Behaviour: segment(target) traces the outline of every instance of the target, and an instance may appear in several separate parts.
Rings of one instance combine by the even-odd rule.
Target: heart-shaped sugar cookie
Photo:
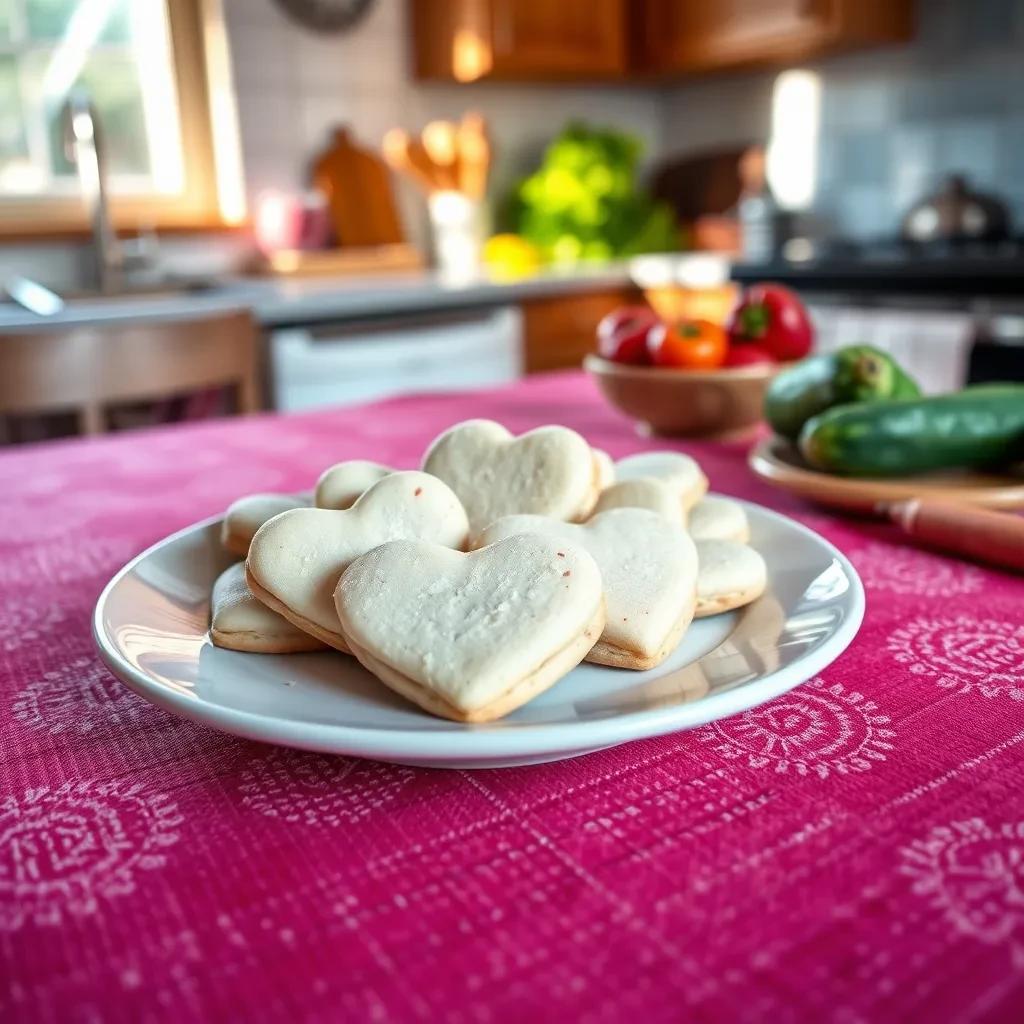
[[[392,468],[375,462],[363,460],[350,460],[331,466],[321,474],[316,485],[313,503],[315,507],[325,509],[344,510],[350,508],[362,494],[381,479],[396,471]]]
[[[254,598],[246,582],[244,563],[235,563],[222,573],[214,583],[211,599],[211,640],[217,647],[252,653],[284,654],[324,649],[324,644]]]
[[[693,506],[707,491],[708,481],[696,460],[682,453],[667,451],[653,451],[627,457],[615,463],[615,482],[629,481],[644,478],[653,478],[661,481],[677,494],[685,510]]]
[[[681,528],[686,525],[687,512],[677,492],[662,480],[655,478],[638,478],[612,484],[601,492],[594,510],[595,515],[614,509],[625,508],[637,508],[654,512],[673,525]]]
[[[382,545],[355,561],[342,576],[335,595],[338,617],[353,654],[382,682],[430,712],[456,721],[481,722],[504,716],[552,685],[580,662],[598,638],[605,622],[599,569],[587,552],[560,541],[532,534],[516,536],[466,555],[425,541],[397,541]]]
[[[613,484],[615,480],[615,469],[614,462],[608,454],[608,453],[601,449],[594,448],[592,450],[597,472],[597,487],[599,491],[603,490]]]
[[[742,543],[748,542],[750,538],[749,524],[743,506],[731,499],[717,496],[706,496],[696,503],[690,511],[687,527],[688,531],[695,541],[718,539],[730,540]]]
[[[423,469],[446,482],[463,502],[473,534],[505,515],[519,513],[539,514],[562,520],[583,520],[592,509],[597,496],[597,481],[600,470],[589,445],[579,434],[565,427],[554,426],[540,427],[516,438],[500,424],[487,420],[470,420],[452,427],[433,442],[424,459]]]
[[[606,603],[607,621],[600,639],[585,660],[592,662],[640,670],[654,667],[673,651],[692,620],[695,607],[698,565],[695,544],[683,530],[652,511],[638,508],[619,508],[600,513],[582,525],[568,524],[537,516],[521,515],[505,517],[488,527],[474,542],[481,546],[523,533],[535,533],[584,548],[592,555],[601,573]]]
[[[710,539],[696,542],[699,569],[698,573],[696,618],[702,618],[744,606],[759,598],[765,591],[767,584],[767,569],[763,557],[753,547],[730,540]]]
[[[246,496],[235,501],[228,508],[221,523],[221,544],[231,553],[241,558],[246,557],[251,540],[260,527],[271,518],[291,509],[308,507],[309,500],[295,495],[261,493]]]
[[[464,548],[468,539],[468,526],[464,510],[455,495],[443,482],[427,474],[414,471],[390,474],[368,489],[349,510],[299,509],[282,514],[261,527],[252,541],[247,561],[247,579],[253,594],[275,611],[319,639],[343,651],[348,651],[334,608],[333,593],[342,572],[357,558],[384,542],[400,538],[428,538],[445,547]]]

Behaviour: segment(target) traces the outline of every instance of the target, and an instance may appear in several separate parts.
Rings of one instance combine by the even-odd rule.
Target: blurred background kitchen
[[[606,312],[646,299],[662,316],[726,320],[739,284],[768,280],[790,285],[810,308],[819,351],[863,341],[892,353],[928,392],[953,390],[975,380],[1024,380],[1024,0],[144,0],[0,0],[0,343],[0,441],[11,443],[255,409],[302,410],[414,391],[479,387],[581,363]]]

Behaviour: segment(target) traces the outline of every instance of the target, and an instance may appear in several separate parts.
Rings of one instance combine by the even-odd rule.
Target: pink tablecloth
[[[326,463],[355,456],[413,467],[427,441],[457,418],[490,415],[517,431],[550,421],[571,425],[617,457],[645,446],[582,378],[565,375],[471,396],[418,398],[305,417],[210,424],[0,454],[0,1019],[14,1021],[620,1021],[959,1021],[1024,1019],[1024,583],[1008,576],[909,549],[883,526],[841,520],[776,494],[750,477],[740,448],[692,444],[716,488],[784,510],[819,530],[849,554],[865,580],[870,608],[859,638],[826,673],[773,704],[710,727],[547,766],[475,773],[420,770],[291,752],[210,732],[145,704],[100,668],[88,633],[91,608],[106,578],[144,546],[254,490],[307,488]]]

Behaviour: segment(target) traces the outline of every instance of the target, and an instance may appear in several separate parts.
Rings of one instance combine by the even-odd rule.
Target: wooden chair
[[[243,414],[260,410],[260,333],[248,312],[232,312],[199,319],[95,325],[0,335],[0,416],[75,412],[82,434],[103,433],[107,428],[106,408],[111,405],[150,401],[220,387],[235,389],[237,410]]]

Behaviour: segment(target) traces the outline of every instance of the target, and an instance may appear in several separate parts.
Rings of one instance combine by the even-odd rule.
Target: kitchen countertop
[[[71,299],[60,314],[42,319],[12,302],[0,302],[0,332],[40,330],[132,320],[185,319],[238,308],[250,308],[259,322],[270,329],[343,321],[362,321],[501,305],[531,299],[625,287],[634,282],[640,287],[682,284],[694,287],[715,286],[730,277],[741,285],[765,279],[786,283],[803,292],[869,295],[882,302],[906,296],[959,306],[973,299],[1021,299],[1024,295],[1024,258],[947,258],[905,259],[822,258],[805,262],[733,263],[720,256],[697,253],[638,257],[632,260],[561,270],[548,270],[514,280],[497,280],[484,274],[454,281],[430,271],[371,276],[296,278],[225,278],[207,289],[142,292],[126,296]]]
[[[552,270],[511,281],[501,281],[482,275],[471,279],[449,280],[434,272],[412,272],[371,277],[317,278],[229,278],[206,290],[140,293],[128,296],[70,299],[60,314],[42,319],[11,302],[0,303],[0,331],[45,330],[55,327],[91,325],[127,320],[155,320],[197,317],[230,309],[249,308],[264,327],[277,328],[340,321],[365,320],[515,303],[527,299],[625,287],[632,282],[631,264],[624,262],[558,271]]]

